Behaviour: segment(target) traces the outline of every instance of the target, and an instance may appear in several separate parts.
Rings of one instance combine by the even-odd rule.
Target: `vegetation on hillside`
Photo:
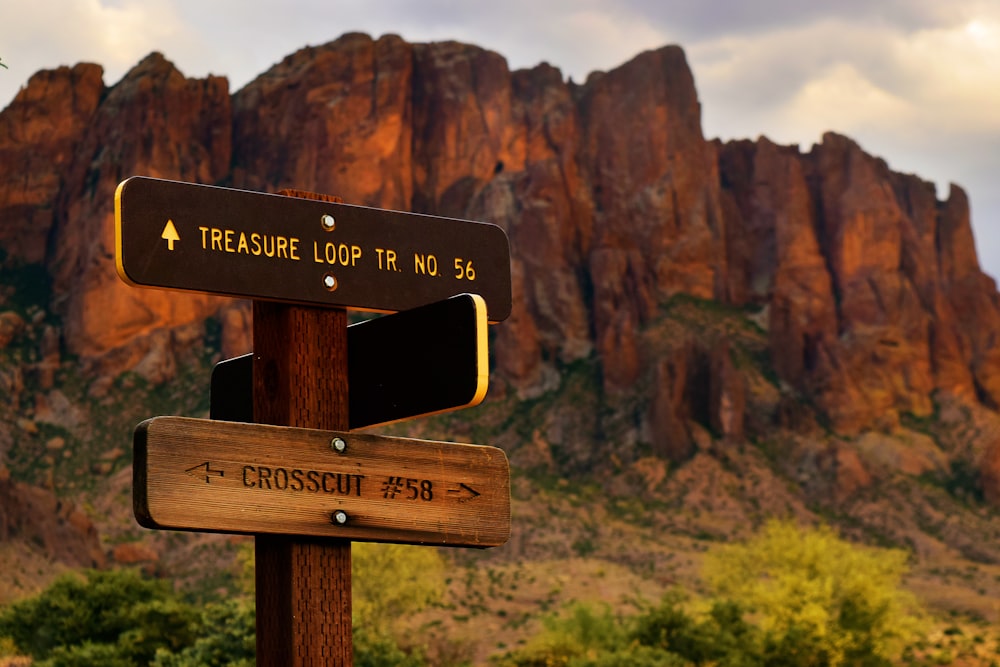
[[[596,667],[662,665],[723,665],[747,667],[759,665],[854,665],[865,666],[890,665],[916,637],[919,626],[913,602],[899,587],[906,570],[905,553],[861,548],[839,539],[826,527],[802,530],[791,523],[774,521],[747,542],[723,546],[708,554],[705,577],[712,593],[701,605],[704,611],[689,611],[678,594],[667,595],[659,604],[630,617],[616,617],[606,605],[575,605],[563,614],[550,619],[545,630],[523,648],[507,655],[501,663],[508,667]]]
[[[838,538],[828,528],[802,529],[790,523],[772,522],[748,542],[723,546],[710,553],[705,567],[710,596],[687,603],[675,592],[627,617],[602,604],[575,604],[546,619],[543,630],[521,647],[496,659],[505,667],[597,667],[661,665],[868,665],[888,665],[901,656],[920,628],[914,603],[899,587],[906,570],[905,555],[897,551],[856,547]],[[30,656],[42,667],[89,665],[178,667],[209,666],[243,667],[254,663],[254,619],[252,590],[230,599],[200,603],[184,599],[164,581],[146,578],[131,569],[63,576],[39,595],[0,609],[0,646]],[[427,665],[426,648],[402,622],[441,600],[444,566],[436,550],[390,545],[357,544],[355,561],[355,664],[367,667]]]
[[[642,425],[650,412],[655,378],[648,371],[632,389],[613,395],[605,393],[597,356],[557,365],[558,383],[539,395],[524,398],[499,386],[480,408],[389,426],[384,433],[500,445],[511,454],[515,528],[511,547],[488,552],[450,551],[443,558],[434,549],[355,545],[355,565],[370,573],[355,577],[355,644],[357,665],[482,664],[491,651],[508,665],[782,664],[882,664],[889,659],[929,659],[948,665],[947,642],[932,634],[903,651],[917,622],[911,602],[898,592],[908,564],[921,567],[919,551],[911,564],[898,550],[872,551],[846,543],[824,528],[805,541],[764,531],[747,543],[731,544],[772,515],[829,520],[854,541],[908,548],[915,532],[977,557],[976,561],[922,567],[938,581],[968,590],[973,602],[962,608],[963,618],[982,623],[966,640],[992,651],[982,605],[1000,585],[990,540],[979,539],[993,524],[966,459],[908,478],[867,465],[880,478],[851,496],[860,503],[840,502],[827,484],[832,475],[818,464],[855,444],[833,435],[776,380],[756,313],[678,295],[644,326],[642,341],[657,359],[692,340],[703,346],[725,339],[732,361],[748,381],[748,438],[724,443],[702,410],[691,410],[687,420],[694,442],[691,459],[673,462],[656,453]],[[130,462],[129,436],[136,423],[155,414],[207,414],[207,377],[221,349],[219,321],[193,326],[177,352],[176,379],[158,383],[132,373],[94,379],[64,355],[52,387],[42,386],[38,366],[44,329],[59,327],[58,317],[39,305],[49,302],[47,278],[39,266],[0,270],[4,307],[24,322],[0,354],[0,373],[19,370],[16,397],[0,407],[2,462],[13,479],[47,485],[61,498],[81,504],[98,523],[105,548],[132,541],[155,544],[157,573],[171,581],[118,586],[136,599],[119,601],[131,625],[88,628],[86,641],[70,643],[73,633],[60,631],[58,643],[39,644],[16,628],[45,626],[22,623],[33,599],[99,608],[102,586],[96,572],[57,582],[40,595],[1,611],[0,653],[29,652],[39,664],[240,665],[252,660],[254,624],[249,588],[223,602],[218,591],[230,587],[234,541],[204,541],[198,534],[143,532],[128,517],[128,488],[107,486]],[[949,456],[976,433],[953,429],[942,415],[905,418],[900,428],[932,455]],[[767,410],[791,410],[799,421],[812,421],[809,438],[786,439]],[[61,399],[79,413],[77,420],[44,420],[37,413],[38,398]],[[856,451],[889,460],[897,433],[885,433]],[[619,568],[635,578],[615,587],[600,577]],[[630,607],[643,594],[655,599],[672,586],[686,593]],[[588,564],[569,576],[594,581],[565,583],[562,568],[575,562]],[[47,581],[40,577],[17,584],[23,594]],[[741,569],[747,563],[759,564],[758,579]],[[762,553],[795,557],[771,563]],[[962,634],[949,625],[948,642]],[[776,524],[794,536],[799,529]]]

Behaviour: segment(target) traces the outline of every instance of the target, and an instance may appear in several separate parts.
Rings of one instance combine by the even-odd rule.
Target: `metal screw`
[[[348,516],[344,511],[338,510],[333,513],[332,518],[332,522],[337,524],[342,525],[346,524],[348,520]]]
[[[323,284],[326,289],[330,291],[335,291],[338,285],[336,278],[332,274],[328,273],[323,276]]]
[[[334,217],[328,214],[324,214],[321,218],[321,223],[325,231],[334,231],[336,224]]]
[[[332,449],[339,453],[343,453],[346,449],[347,444],[343,439],[339,437],[335,437],[330,444]]]

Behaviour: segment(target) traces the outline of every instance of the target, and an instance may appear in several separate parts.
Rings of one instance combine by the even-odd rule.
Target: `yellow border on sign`
[[[128,285],[135,287],[142,287],[130,279],[125,270],[123,260],[123,243],[122,220],[122,196],[124,188],[134,176],[119,183],[116,189],[114,201],[115,229],[115,260],[116,272],[120,279]]]
[[[471,407],[480,404],[487,394],[489,373],[488,341],[487,328],[488,330],[487,307],[484,299],[479,294],[468,294],[472,297],[475,309],[477,340],[477,389],[472,399],[465,407]]]

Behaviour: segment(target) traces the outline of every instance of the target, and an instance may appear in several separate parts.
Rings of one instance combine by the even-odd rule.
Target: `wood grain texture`
[[[266,667],[292,666],[297,667],[328,665],[347,667],[353,664],[351,609],[351,565],[350,542],[345,540],[310,540],[298,537],[258,535],[255,540],[256,615],[257,664]],[[258,301],[253,302],[254,380],[254,415],[257,422],[326,429],[348,428],[346,314],[343,309],[322,309]]]
[[[142,423],[136,430],[136,515],[146,527],[207,531],[291,534],[373,541],[450,546],[490,547],[504,544],[510,535],[509,464],[503,451],[494,447],[408,439],[373,435],[172,417],[158,417]],[[330,447],[336,437],[345,443],[343,454]],[[346,524],[335,523],[334,513],[345,512]]]

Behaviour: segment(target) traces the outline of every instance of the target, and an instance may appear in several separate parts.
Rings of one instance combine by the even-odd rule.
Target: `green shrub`
[[[254,601],[245,597],[206,605],[201,618],[198,636],[192,644],[175,653],[165,648],[158,650],[152,667],[253,667],[255,660],[256,638]]]
[[[912,638],[920,625],[913,600],[901,587],[901,580],[907,569],[907,555],[902,551],[861,547],[842,540],[826,527],[802,529],[790,522],[772,521],[748,542],[724,546],[706,556],[705,575],[720,598],[733,601],[754,614],[766,636],[769,655],[794,654],[804,661],[793,664],[880,665],[897,656],[903,645]]]
[[[14,603],[0,612],[0,636],[10,637],[19,649],[43,665],[105,664],[112,665],[148,665],[153,658],[158,647],[179,648],[193,641],[198,615],[194,608],[179,601],[166,582],[144,579],[134,570],[117,570],[105,572],[89,571],[82,576],[65,575],[36,597]]]

